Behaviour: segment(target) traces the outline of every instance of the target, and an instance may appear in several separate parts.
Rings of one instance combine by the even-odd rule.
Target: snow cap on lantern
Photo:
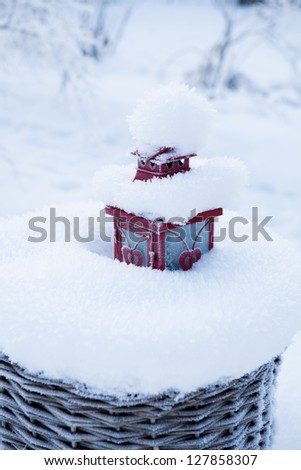
[[[129,128],[137,147],[132,154],[138,158],[138,166],[135,179],[146,181],[155,177],[171,176],[177,173],[188,171],[190,167],[189,161],[191,157],[195,157],[197,151],[201,149],[205,144],[209,133],[212,109],[204,98],[194,90],[183,84],[179,85],[174,84],[169,86],[160,86],[149,93],[138,103],[133,112],[128,118]]]
[[[211,125],[211,121],[213,110],[207,100],[193,88],[189,88],[186,84],[172,84],[168,86],[160,86],[151,91],[142,99],[138,102],[133,112],[128,118],[129,130],[139,149],[143,151],[149,151],[163,147],[175,148],[181,153],[188,154],[195,153],[202,148],[206,144]]]
[[[128,119],[131,133],[136,142],[137,147],[132,153],[138,159],[137,172],[133,184],[152,184],[153,178],[160,179],[188,172],[190,168],[189,159],[196,156],[196,151],[204,146],[209,130],[212,111],[206,100],[194,90],[185,85],[162,86],[148,94],[145,98],[138,103],[133,113]],[[125,211],[122,207],[106,206],[106,212],[114,217],[114,257],[129,264],[163,270],[189,270],[195,262],[200,260],[202,255],[213,248],[214,218],[222,214],[222,208],[212,208],[203,212],[195,213],[189,220],[176,222],[166,221],[164,217],[155,220]],[[188,184],[185,191],[191,189]]]

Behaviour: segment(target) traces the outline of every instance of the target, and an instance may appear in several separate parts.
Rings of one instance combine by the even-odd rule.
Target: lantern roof
[[[197,156],[197,153],[183,154],[174,147],[159,147],[161,148],[153,149],[150,151],[146,151],[142,152],[137,148],[130,152],[132,156],[138,157],[138,161],[148,162],[150,161],[158,163],[167,163],[183,159],[184,158],[189,158]]]

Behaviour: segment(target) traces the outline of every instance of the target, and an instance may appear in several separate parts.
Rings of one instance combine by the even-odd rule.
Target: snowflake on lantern
[[[200,141],[208,131],[208,119],[210,112],[207,102],[194,91],[184,86],[161,87],[140,102],[129,119],[131,132],[139,146],[130,153],[137,158],[137,170],[132,184],[142,183],[151,185],[153,179],[176,178],[178,174],[182,174],[190,171],[190,159],[196,156],[196,151],[200,146]],[[213,248],[214,226],[215,218],[222,215],[223,209],[215,208],[194,214],[191,218],[180,223],[168,220],[164,217],[154,218],[129,212],[119,207],[106,205],[106,213],[113,216],[114,226],[114,257],[122,262],[162,270],[188,270],[207,252]]]

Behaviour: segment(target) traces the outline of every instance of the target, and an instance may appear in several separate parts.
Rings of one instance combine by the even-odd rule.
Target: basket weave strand
[[[6,449],[94,449],[98,450],[139,449],[194,449],[255,450],[270,448],[272,425],[272,399],[275,380],[280,360],[276,358],[251,373],[225,383],[212,385],[183,396],[174,391],[154,396],[131,396],[120,398],[93,393],[82,386],[57,380],[52,380],[29,374],[4,356],[0,354],[0,439]]]

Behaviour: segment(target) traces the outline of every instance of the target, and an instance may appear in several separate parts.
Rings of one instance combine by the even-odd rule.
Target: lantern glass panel
[[[146,234],[140,234],[130,230],[123,228],[122,231],[122,247],[127,247],[133,250],[136,249],[142,254],[143,258],[142,266],[147,266],[148,264],[149,241],[149,236]]]
[[[181,269],[179,258],[183,252],[197,248],[199,248],[203,254],[209,251],[210,227],[207,219],[206,221],[189,224],[171,230],[166,233],[165,244],[165,265],[168,270],[177,270]]]

